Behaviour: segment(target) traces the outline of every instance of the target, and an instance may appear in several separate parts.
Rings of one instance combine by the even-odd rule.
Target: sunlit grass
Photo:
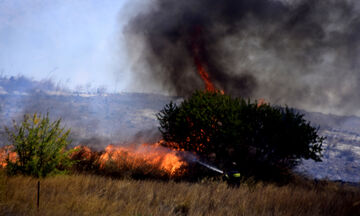
[[[342,186],[327,181],[317,185],[307,182],[301,182],[280,187],[273,184],[253,183],[242,183],[239,188],[229,187],[225,182],[218,182],[206,181],[201,183],[151,181],[147,180],[140,181],[123,179],[122,180],[92,175],[76,175],[51,177],[41,180],[41,198],[39,213],[36,208],[36,188],[37,180],[33,178],[20,176],[12,177],[1,175],[0,184],[0,215],[140,215],[358,215],[360,211],[360,190],[355,188]]]

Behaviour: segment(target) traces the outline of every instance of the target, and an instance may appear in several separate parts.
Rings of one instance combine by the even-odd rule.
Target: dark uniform
[[[241,176],[240,172],[236,171],[228,171],[230,172],[226,172],[224,176],[224,180],[228,182],[228,184],[236,186],[239,186],[240,184]]]

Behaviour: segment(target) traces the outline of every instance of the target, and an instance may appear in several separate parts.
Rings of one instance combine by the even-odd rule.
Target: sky
[[[58,84],[77,91],[100,88],[109,92],[147,92],[167,94],[174,94],[166,87],[173,88],[174,83],[168,81],[169,68],[155,61],[151,62],[157,54],[162,55],[155,43],[160,42],[166,44],[166,40],[159,40],[159,30],[163,29],[165,35],[178,29],[176,23],[170,20],[183,20],[182,13],[173,13],[168,7],[177,9],[179,5],[190,4],[189,10],[193,11],[198,2],[169,0],[173,4],[163,4],[161,9],[156,7],[156,0],[0,0],[0,76],[25,76],[39,81],[49,79]],[[303,19],[303,26],[284,33],[290,37],[283,40],[281,32],[273,29],[277,25],[270,22],[258,23],[249,21],[248,29],[242,28],[235,30],[234,36],[230,33],[213,45],[225,48],[219,52],[211,52],[230,58],[225,61],[229,73],[250,71],[260,84],[249,84],[257,89],[251,96],[255,98],[264,98],[272,103],[292,106],[312,111],[341,114],[360,114],[358,107],[360,99],[358,94],[360,79],[358,68],[359,45],[358,40],[360,21],[359,15],[360,5],[356,0],[345,0],[340,2],[356,2],[356,4],[343,4],[347,7],[333,7],[338,0],[327,0],[333,3],[328,6],[324,3],[314,4],[316,8],[309,8],[310,16]],[[187,82],[193,80],[194,75],[189,76],[181,70],[187,80],[180,80],[177,72],[174,81],[192,89],[196,87]],[[319,25],[323,33],[321,44],[314,40],[307,40]],[[187,60],[181,52],[169,52],[163,59],[166,64],[176,53],[180,60]],[[290,32],[306,32],[307,28],[314,31],[302,37]],[[285,2],[291,5],[304,0],[274,0]],[[191,65],[188,69],[192,74],[196,74],[191,57]],[[151,67],[143,67],[143,63],[150,60]],[[273,38],[273,46],[268,46],[268,38]],[[286,43],[283,49],[277,49],[277,45]],[[150,46],[155,55],[147,55]],[[220,31],[219,35],[224,28],[213,28],[214,32]],[[159,74],[157,70],[164,71],[162,79]],[[233,85],[242,86],[238,82],[234,79]],[[171,67],[179,67],[176,60]],[[227,82],[223,82],[223,86],[232,86]],[[159,17],[159,13],[170,17]],[[274,32],[281,36],[272,37]],[[200,11],[207,10],[201,5]],[[349,6],[357,6],[353,11]],[[207,17],[209,13],[199,13]],[[148,43],[142,44],[144,37]],[[298,43],[298,38],[306,38]],[[223,72],[220,78],[224,81]],[[139,19],[132,19],[135,15]],[[308,56],[308,49],[312,55]],[[232,3],[237,1],[227,0]]]
[[[51,79],[55,82],[74,89],[80,89],[86,87],[104,87],[111,92],[124,91],[128,76],[129,69],[125,62],[126,57],[122,35],[122,29],[126,24],[129,13],[126,7],[130,0],[43,0],[0,0],[0,74],[4,76],[14,76],[23,75],[36,80]]]

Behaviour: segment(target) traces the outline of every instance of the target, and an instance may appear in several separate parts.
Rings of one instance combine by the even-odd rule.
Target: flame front
[[[185,162],[177,155],[177,151],[168,149],[160,146],[161,141],[151,145],[147,144],[143,144],[137,147],[127,147],[110,145],[106,147],[105,152],[99,157],[100,168],[104,168],[108,162],[111,162],[118,166],[126,165],[133,169],[142,168],[140,167],[148,166],[150,170],[153,169],[157,169],[166,172],[169,176],[173,176],[180,175],[182,167],[186,166],[186,162]]]
[[[78,146],[73,149],[77,150],[70,157],[75,160],[82,159],[80,160],[90,161],[92,157],[96,158],[94,162],[99,164],[101,169],[105,169],[108,163],[117,166],[121,171],[121,168],[126,167],[132,170],[141,169],[148,173],[155,171],[160,171],[166,173],[169,177],[177,176],[181,176],[187,164],[181,157],[177,155],[179,151],[169,149],[161,146],[161,141],[154,144],[143,144],[139,146],[122,146],[108,145],[103,153],[91,151],[87,146]],[[13,152],[10,146],[0,148],[0,168],[3,168],[7,166],[7,159],[13,162],[15,162],[17,158],[17,154]]]

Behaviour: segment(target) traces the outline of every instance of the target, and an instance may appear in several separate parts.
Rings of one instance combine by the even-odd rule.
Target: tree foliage
[[[19,125],[14,121],[13,126],[14,126],[13,130],[5,128],[9,138],[13,151],[17,153],[17,157],[16,161],[12,161],[8,160],[6,168],[9,174],[16,174],[18,173],[26,175],[31,175],[35,177],[44,177],[50,174],[58,173],[64,171],[71,163],[69,157],[70,151],[66,151],[66,147],[70,142],[68,138],[70,130],[66,130],[60,126],[61,120],[50,121],[49,114],[43,115],[36,113],[32,115],[26,114],[23,120]]]
[[[254,176],[271,175],[270,172],[290,169],[297,165],[302,158],[321,161],[322,142],[325,138],[318,135],[318,129],[313,127],[296,111],[287,107],[272,106],[268,104],[260,104],[239,98],[235,98],[215,92],[207,92],[197,91],[189,98],[185,100],[178,106],[170,101],[157,115],[160,125],[159,129],[165,141],[164,146],[193,152],[223,169],[237,169],[245,174]]]

